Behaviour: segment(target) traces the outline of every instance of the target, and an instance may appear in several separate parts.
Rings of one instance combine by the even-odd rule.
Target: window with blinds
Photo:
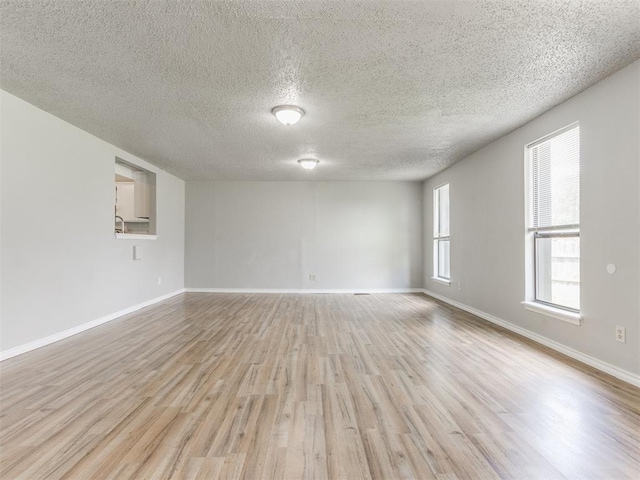
[[[535,287],[535,301],[557,307],[577,312],[580,308],[580,133],[579,126],[574,124],[528,146],[529,174],[529,232],[533,240]]]
[[[450,237],[449,194],[449,184],[446,184],[434,189],[434,277],[445,280],[450,280]]]

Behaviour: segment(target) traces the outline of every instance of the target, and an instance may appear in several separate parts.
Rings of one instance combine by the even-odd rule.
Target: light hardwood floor
[[[640,390],[421,294],[403,295],[185,294],[73,337],[1,363],[0,478],[149,479],[180,478],[223,479],[453,479],[457,478],[588,479],[640,478]]]

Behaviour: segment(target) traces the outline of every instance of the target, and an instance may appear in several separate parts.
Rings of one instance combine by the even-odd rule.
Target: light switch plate
[[[621,326],[616,326],[616,341],[623,343],[626,343],[626,328]]]

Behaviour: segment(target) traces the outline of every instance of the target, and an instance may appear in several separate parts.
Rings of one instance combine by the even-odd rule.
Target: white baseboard
[[[635,386],[640,387],[640,375],[625,370],[574,349],[530,331],[487,313],[448,298],[425,289],[421,290],[427,295],[442,301],[486,320],[552,349],[597,369]]]
[[[279,294],[284,293],[307,294],[333,294],[340,293],[344,294],[367,293],[422,293],[424,289],[418,288],[381,289],[269,289],[235,288],[186,288],[185,291],[192,293],[274,293]]]
[[[77,326],[31,342],[0,352],[0,361],[5,360],[64,339],[108,322],[125,315],[167,299],[184,292],[184,288],[170,293],[141,303],[83,324]]]

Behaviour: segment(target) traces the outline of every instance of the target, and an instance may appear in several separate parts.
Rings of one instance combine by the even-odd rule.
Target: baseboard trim
[[[378,293],[422,293],[424,289],[418,288],[381,289],[274,289],[230,288],[185,288],[186,293],[271,293],[280,294],[284,293],[305,294],[331,294]]]
[[[74,327],[34,341],[0,352],[0,361],[2,361],[56,342],[111,321],[128,314],[157,303],[179,294],[184,293],[185,289],[181,289],[152,299],[133,306]]]
[[[638,375],[598,359],[531,331],[517,326],[511,323],[487,313],[428,290],[423,288],[423,293],[455,307],[465,311],[520,335],[570,357],[635,386],[640,387],[640,375]]]

